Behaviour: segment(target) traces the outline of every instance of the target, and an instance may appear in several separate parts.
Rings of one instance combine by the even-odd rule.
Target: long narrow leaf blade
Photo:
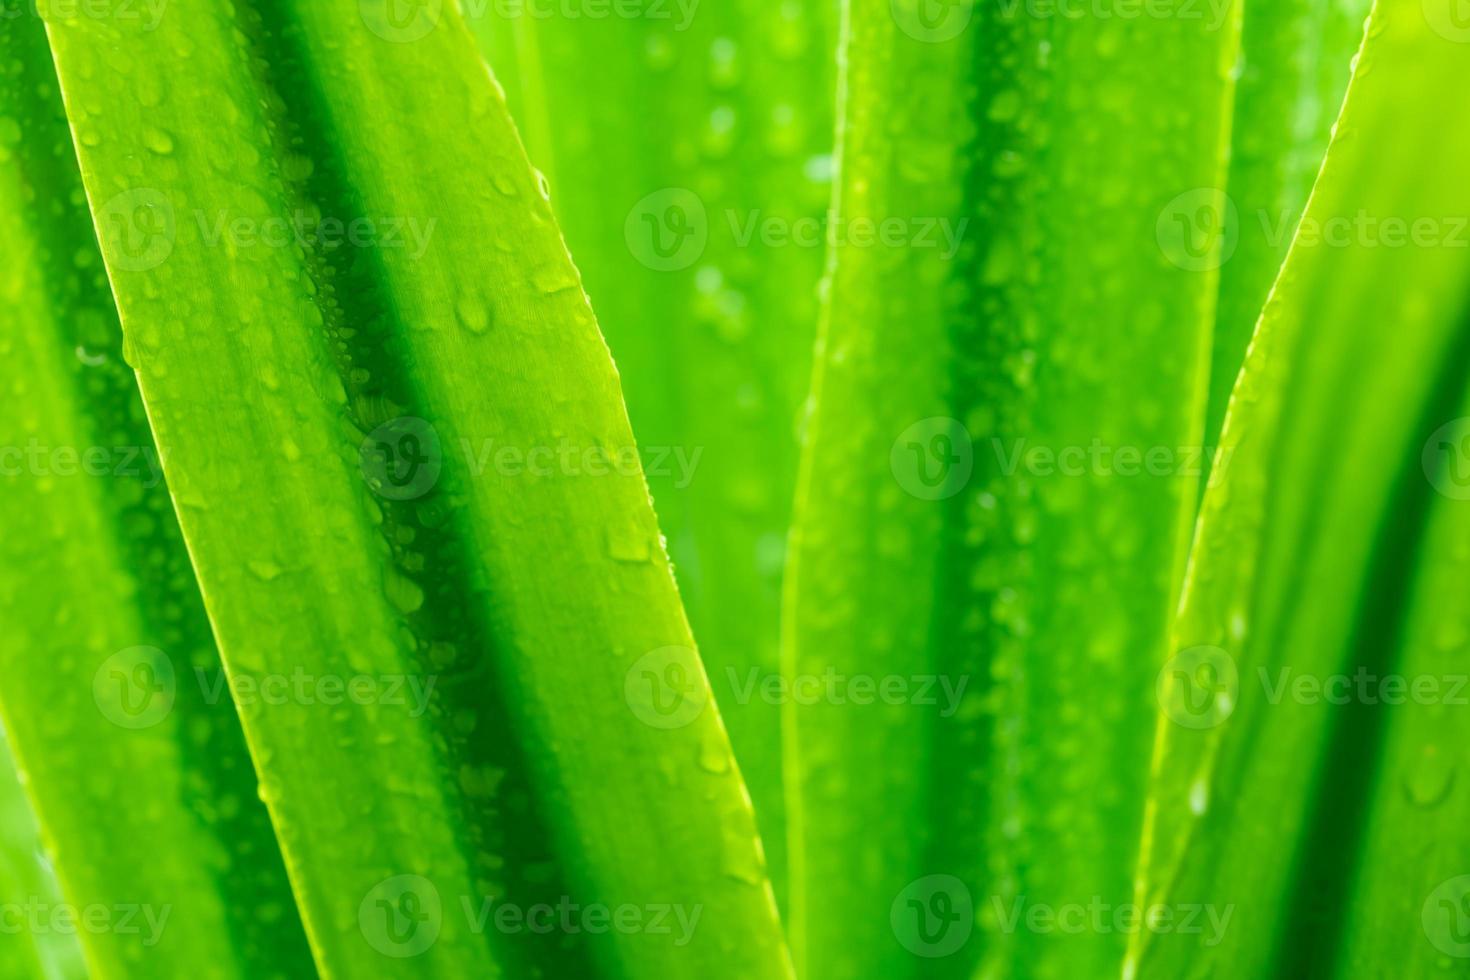
[[[1451,426],[1465,398],[1470,278],[1464,231],[1470,193],[1459,171],[1470,150],[1470,122],[1463,102],[1446,102],[1441,120],[1404,114],[1405,99],[1465,89],[1470,74],[1470,36],[1414,0],[1378,3],[1327,161],[1234,395],[1223,438],[1230,468],[1206,496],[1172,657],[1159,678],[1163,707],[1140,875],[1139,904],[1211,909],[1218,928],[1193,932],[1142,930],[1133,939],[1128,975],[1438,976],[1446,954],[1412,926],[1429,910],[1443,927],[1433,889],[1463,872],[1458,844],[1433,841],[1448,788],[1440,781],[1462,747],[1445,740],[1460,722],[1418,706],[1396,709],[1382,698],[1384,677],[1445,666],[1463,646],[1450,630],[1450,649],[1432,650],[1424,611],[1453,572],[1463,541],[1438,539],[1461,524],[1436,489],[1464,460]],[[1366,921],[1375,924],[1372,954],[1347,930]],[[1394,813],[1405,819],[1388,838],[1381,822]],[[1459,896],[1440,893],[1452,912]]]
[[[786,959],[750,809],[677,598],[605,345],[502,102],[455,10],[435,4],[394,19],[392,5],[257,0],[177,7],[150,33],[126,24],[69,23],[52,34],[93,208],[103,215],[118,194],[146,194],[103,245],[154,431],[170,447],[169,479],[233,682],[258,689],[283,674],[357,681],[361,697],[240,702],[313,946],[330,976],[586,973],[639,977],[690,971],[713,976],[781,976]],[[505,928],[499,908],[580,908],[571,925],[545,931]],[[594,464],[572,469],[557,448],[565,443]],[[147,157],[151,187],[140,188],[135,161]]]
[[[18,758],[94,977],[128,977],[142,972],[217,977],[310,976],[311,961],[231,698],[219,686],[221,666],[159,467],[169,444],[154,448],[132,373],[121,357],[122,338],[90,221],[42,24],[29,15],[0,23],[0,116],[25,134],[0,146],[0,238],[8,246],[0,277],[5,369],[0,403],[6,508],[0,581],[0,661],[6,680],[0,692],[8,737]]]
[[[855,0],[847,4],[840,221],[951,228],[964,240],[953,257],[916,239],[837,248],[789,573],[787,652],[793,677],[867,678],[870,705],[844,698],[792,709],[793,950],[810,975],[1103,976],[1120,962],[1125,939],[1118,932],[1029,929],[1033,913],[1128,903],[1152,726],[1151,703],[1196,502],[1215,286],[1213,244],[1180,237],[1179,220],[1219,201],[1237,40],[1235,4],[1195,18],[1034,17],[1021,5],[920,3]]]
[[[1239,74],[1234,111],[1232,148],[1219,259],[1222,264],[1212,359],[1206,444],[1217,445],[1229,396],[1241,368],[1248,342],[1289,246],[1315,180],[1351,74],[1351,59],[1360,44],[1370,0],[1249,0],[1244,3]]]
[[[52,928],[64,903],[49,860],[45,855],[36,819],[5,741],[0,737],[0,837],[0,892],[11,919],[0,942],[0,975],[11,977],[32,977],[47,980],[80,980],[87,976],[76,934]]]
[[[835,0],[660,3],[651,0],[610,18],[543,18],[492,4],[474,22],[536,163],[551,179],[554,206],[612,349],[685,603],[745,780],[751,791],[779,897],[784,876],[784,831],[778,648],[780,578],[797,462],[797,416],[807,392],[830,195]]]

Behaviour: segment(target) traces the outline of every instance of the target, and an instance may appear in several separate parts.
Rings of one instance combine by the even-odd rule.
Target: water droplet
[[[543,293],[548,295],[580,288],[578,281],[570,266],[566,262],[556,261],[536,271],[532,285]]]
[[[262,560],[252,560],[246,563],[249,571],[262,581],[272,581],[282,573],[281,567],[275,562]]]
[[[803,168],[804,175],[810,182],[821,184],[831,183],[835,170],[834,157],[830,154],[820,154],[809,157],[805,162]]]
[[[107,363],[108,358],[106,352],[92,352],[82,345],[78,345],[75,349],[75,353],[78,359],[85,365],[95,367]]]
[[[674,60],[674,47],[666,35],[660,34],[653,34],[648,37],[644,46],[645,61],[650,68],[656,71],[665,70],[671,66]]]
[[[730,752],[721,740],[710,740],[701,746],[698,758],[699,767],[706,772],[715,775],[722,775],[729,772],[731,768]]]
[[[460,296],[456,304],[456,314],[462,326],[473,334],[482,335],[488,332],[492,321],[490,310],[479,296],[471,293],[465,293]]]
[[[422,586],[392,568],[385,570],[384,581],[384,592],[390,603],[403,614],[410,614],[416,612],[422,607],[425,597]]]
[[[717,88],[731,88],[739,82],[740,68],[738,60],[738,48],[735,42],[728,38],[718,38],[712,43],[710,51],[710,83]]]
[[[652,537],[641,528],[629,526],[611,526],[607,529],[606,542],[606,550],[608,557],[617,562],[633,564],[647,563],[653,559],[654,553]]]
[[[1444,801],[1449,795],[1456,777],[1456,768],[1453,758],[1433,744],[1423,745],[1405,773],[1403,787],[1407,798],[1413,805],[1425,809],[1432,809]]]
[[[1206,779],[1202,776],[1197,778],[1192,784],[1189,791],[1189,806],[1192,813],[1196,816],[1201,816],[1207,811],[1209,803],[1209,791]]]
[[[314,162],[308,157],[300,154],[288,153],[283,160],[281,166],[283,178],[293,182],[305,180],[311,176],[314,171]]]
[[[152,152],[159,155],[168,155],[172,153],[175,145],[172,136],[165,131],[152,126],[144,130],[143,138],[145,146]]]
[[[987,114],[992,121],[1002,122],[1012,120],[1018,115],[1022,102],[1019,92],[1014,89],[1007,89],[996,95],[991,101]]]
[[[710,114],[704,140],[706,151],[715,156],[722,156],[728,153],[733,146],[736,117],[734,110],[728,106],[717,106]]]

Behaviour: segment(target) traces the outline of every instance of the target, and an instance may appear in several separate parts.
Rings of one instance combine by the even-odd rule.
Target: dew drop
[[[387,569],[384,576],[384,592],[390,603],[403,614],[412,614],[422,607],[425,597],[422,587],[417,583],[393,569]]]
[[[460,296],[456,304],[456,314],[459,321],[464,328],[473,334],[482,335],[489,331],[492,320],[491,313],[479,296],[466,292]]]
[[[1403,786],[1406,797],[1414,806],[1424,809],[1434,809],[1449,796],[1456,777],[1456,767],[1451,756],[1430,743],[1422,747],[1405,772]]]
[[[247,567],[252,574],[263,581],[272,581],[281,574],[282,570],[280,566],[274,562],[262,560],[252,560],[247,563]]]
[[[1189,791],[1189,806],[1192,813],[1196,816],[1203,816],[1209,807],[1209,793],[1207,783],[1203,777],[1199,777],[1192,784]]]
[[[144,132],[143,137],[145,146],[152,152],[159,155],[169,155],[174,151],[175,145],[173,139],[170,134],[163,130],[155,127],[149,127]]]

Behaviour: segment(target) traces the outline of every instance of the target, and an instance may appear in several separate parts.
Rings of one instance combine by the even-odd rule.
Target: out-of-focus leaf
[[[1445,6],[1387,0],[1378,3],[1328,158],[1236,389],[1224,432],[1229,469],[1207,494],[1170,661],[1159,678],[1163,708],[1138,891],[1140,904],[1210,909],[1221,930],[1140,929],[1130,951],[1127,976],[1253,976],[1430,977],[1464,954],[1465,851],[1459,834],[1439,836],[1465,809],[1464,707],[1448,707],[1452,674],[1464,674],[1463,614],[1449,605],[1465,561],[1466,411],[1470,308],[1470,189],[1460,172],[1470,153],[1470,111],[1450,94],[1470,85],[1470,33],[1456,27]],[[1441,93],[1439,118],[1403,109]],[[1439,690],[1428,702],[1411,690],[1425,678]]]
[[[1206,444],[1216,445],[1231,390],[1240,371],[1249,339],[1287,251],[1319,170],[1351,73],[1351,59],[1360,44],[1370,0],[1248,0],[1243,5],[1242,49],[1232,128],[1232,148],[1220,259],[1222,266],[1213,350]]]
[[[784,818],[778,688],[779,582],[795,479],[797,414],[808,387],[830,188],[836,0],[706,2],[649,0],[612,9],[606,18],[534,17],[532,8],[490,6],[474,23],[527,141],[529,156],[551,178],[553,204],[617,362],[656,506],[699,646],[753,800],[779,895],[784,874]]]
[[[36,819],[20,781],[7,743],[0,735],[0,896],[7,920],[0,938],[0,976],[42,978],[46,980],[79,980],[87,976],[79,943],[73,933],[56,931],[52,914],[63,905],[59,889],[48,859],[44,857]]]
[[[1126,937],[1116,931],[1030,928],[1033,913],[1128,902],[1152,725],[1153,694],[1196,502],[1219,241],[1187,223],[1201,207],[1218,207],[1238,34],[1233,3],[1188,17],[1034,16],[1026,5],[954,4],[853,0],[847,6],[839,222],[904,228],[902,235],[837,245],[793,540],[786,646],[792,677],[868,678],[871,704],[835,697],[792,709],[792,942],[799,969],[811,976],[1104,976],[1120,963]]]
[[[0,272],[0,385],[0,477],[5,500],[0,538],[0,660],[4,721],[59,877],[64,902],[41,909],[28,896],[14,916],[49,943],[58,930],[75,929],[96,978],[162,975],[232,978],[312,975],[311,961],[231,698],[220,686],[221,667],[159,466],[169,444],[154,448],[133,375],[121,358],[122,336],[106,282],[41,21],[27,14],[0,21],[0,238],[7,246]]]

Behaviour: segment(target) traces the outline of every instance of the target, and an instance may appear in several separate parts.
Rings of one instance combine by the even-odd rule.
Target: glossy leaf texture
[[[1470,149],[1470,122],[1462,101],[1445,100],[1440,118],[1405,115],[1405,100],[1464,90],[1470,73],[1470,37],[1441,9],[1408,0],[1381,0],[1375,11],[1327,161],[1261,324],[1227,416],[1224,441],[1230,467],[1207,493],[1170,661],[1160,679],[1163,707],[1138,892],[1141,905],[1208,908],[1229,927],[1209,933],[1141,929],[1134,939],[1125,976],[1440,976],[1470,949],[1463,944],[1464,834],[1447,830],[1466,807],[1463,691],[1455,690],[1467,650],[1458,598],[1465,556],[1465,453],[1470,266],[1465,229],[1470,193],[1457,171]]]
[[[751,790],[779,896],[785,863],[778,654],[780,581],[797,461],[797,419],[807,392],[830,203],[836,0],[810,0],[666,3],[650,0],[609,9],[606,17],[541,17],[531,8],[489,4],[472,20],[537,165],[550,178],[553,205],[612,349],[680,587],[745,779]]]
[[[1030,909],[1128,901],[1152,729],[1155,684],[1195,511],[1218,253],[1178,228],[1222,186],[1238,34],[1234,4],[1195,18],[1035,17],[1022,5],[953,4],[938,18],[932,5],[853,0],[846,9],[837,221],[893,229],[872,243],[837,245],[816,367],[815,398],[793,532],[785,647],[792,678],[840,677],[815,704],[789,707],[793,892],[791,930],[798,970],[810,976],[1105,976],[1122,961],[1122,934],[1027,929]]]
[[[52,39],[93,209],[104,220],[104,253],[151,419],[211,617],[240,699],[240,708],[312,944],[325,976],[665,975],[781,976],[788,966],[750,808],[676,594],[606,346],[500,95],[454,7],[217,0],[173,7],[154,30],[92,20],[53,26]],[[500,909],[568,908],[574,928],[509,929]]]
[[[41,20],[25,15],[0,23],[0,236],[8,245],[0,273],[0,372],[5,506],[0,545],[0,661],[5,728],[62,889],[57,902],[27,895],[8,914],[45,943],[63,940],[68,928],[81,940],[92,977],[170,976],[223,977],[312,976],[311,960],[236,715],[159,466],[169,444],[154,446],[133,376],[121,356],[122,337],[93,232]]]
[[[1217,445],[1230,392],[1239,374],[1252,332],[1288,249],[1314,183],[1351,74],[1351,62],[1360,45],[1371,0],[1282,0],[1282,2],[1244,2],[1239,75],[1235,98],[1231,160],[1222,211],[1207,214],[1221,236],[1219,305],[1214,337],[1206,442]]]

